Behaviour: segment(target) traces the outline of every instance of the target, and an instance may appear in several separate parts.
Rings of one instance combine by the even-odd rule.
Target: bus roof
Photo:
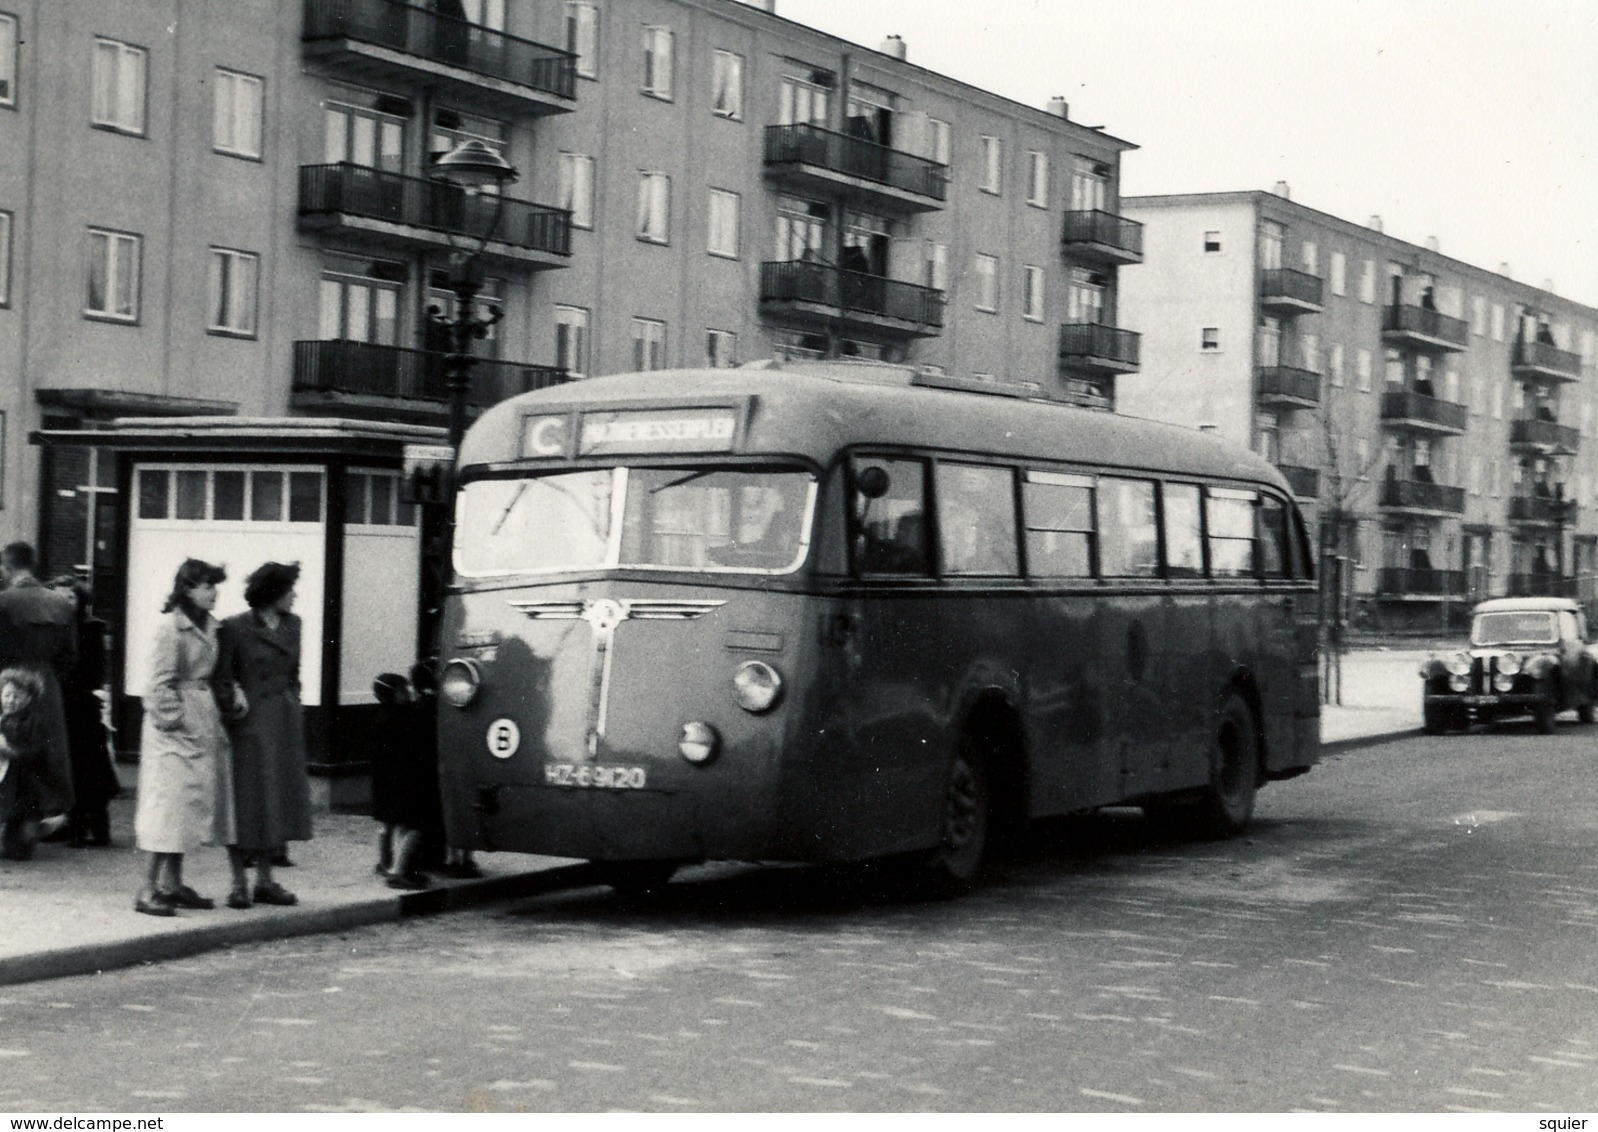
[[[744,452],[805,455],[825,465],[840,448],[857,445],[904,445],[939,450],[984,453],[1269,483],[1289,493],[1284,479],[1271,464],[1243,447],[1176,425],[1084,409],[1049,400],[1014,395],[1015,386],[994,386],[994,393],[972,392],[974,382],[947,389],[908,366],[850,361],[781,364],[759,363],[731,369],[685,369],[589,378],[520,395],[491,407],[468,432],[461,450],[461,466],[516,463],[524,415],[564,408],[588,410],[640,405],[654,408],[687,407],[746,400],[750,404]]]

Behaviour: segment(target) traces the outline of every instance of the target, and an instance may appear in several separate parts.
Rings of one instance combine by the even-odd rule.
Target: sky
[[[1285,180],[1294,201],[1360,224],[1379,214],[1387,234],[1417,244],[1436,236],[1443,254],[1492,271],[1507,263],[1511,277],[1598,308],[1598,2],[1589,0],[787,0],[777,0],[777,14],[875,49],[889,33],[905,38],[910,62],[1040,108],[1054,95],[1067,98],[1072,119],[1140,146],[1122,158],[1123,195],[1265,190]]]

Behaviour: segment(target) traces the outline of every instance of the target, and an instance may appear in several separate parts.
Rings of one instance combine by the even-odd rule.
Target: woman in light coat
[[[211,614],[225,570],[197,559],[187,559],[179,569],[155,637],[148,690],[145,694],[135,820],[135,846],[150,853],[147,879],[135,902],[135,911],[156,916],[173,916],[176,908],[209,909],[216,905],[182,882],[183,854],[201,845],[228,845],[235,839],[230,751],[211,683],[218,655],[217,625]]]

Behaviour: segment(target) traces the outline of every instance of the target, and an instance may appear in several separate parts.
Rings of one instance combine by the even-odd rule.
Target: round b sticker
[[[517,724],[509,718],[501,718],[491,723],[487,729],[486,738],[488,750],[494,757],[502,759],[511,757],[519,748],[520,734]]]

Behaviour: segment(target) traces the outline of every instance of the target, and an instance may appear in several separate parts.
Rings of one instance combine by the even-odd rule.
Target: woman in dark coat
[[[61,684],[75,801],[70,820],[71,842],[78,846],[110,846],[108,802],[122,792],[108,746],[99,693],[106,681],[105,622],[93,617],[91,591],[81,580],[67,575],[53,580],[51,587],[74,603],[77,638],[77,662]]]
[[[285,905],[296,903],[297,897],[272,879],[272,863],[289,841],[311,838],[311,812],[300,686],[301,620],[291,612],[300,566],[268,562],[248,577],[245,595],[250,611],[225,619],[220,630],[220,655],[215,680],[216,695],[227,717],[233,752],[233,775],[237,840],[229,847],[234,883],[227,901],[230,907],[247,908],[254,902]],[[250,890],[246,870],[252,863],[256,869],[256,885]]]

